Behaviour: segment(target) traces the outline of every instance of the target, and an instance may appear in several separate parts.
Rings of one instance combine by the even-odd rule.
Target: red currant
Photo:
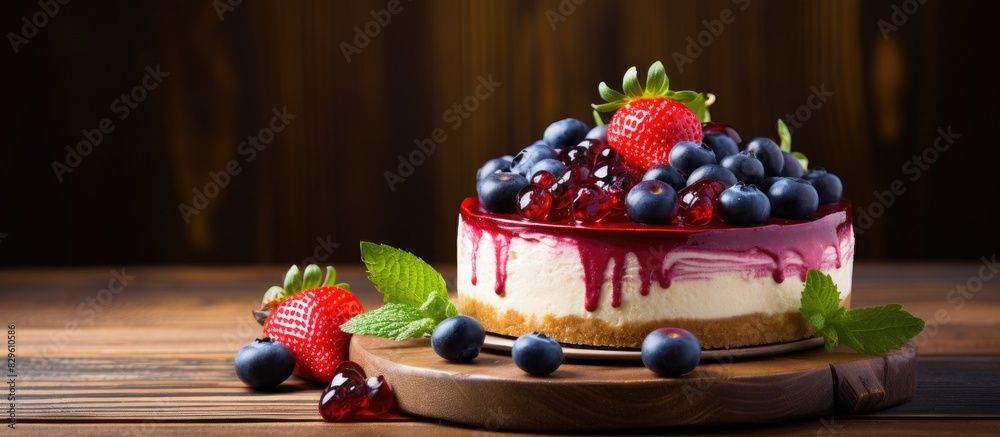
[[[715,216],[715,209],[720,195],[725,188],[720,182],[710,179],[703,179],[683,189],[678,194],[678,220],[681,225],[704,226],[711,222]]]
[[[611,211],[612,205],[612,200],[610,195],[604,190],[593,184],[585,184],[575,188],[573,192],[572,209],[573,217],[578,221],[586,223],[593,223],[598,221],[605,217]]]
[[[516,210],[518,214],[527,219],[532,220],[544,219],[548,214],[552,204],[552,196],[547,188],[540,185],[530,184],[520,191],[517,198]]]

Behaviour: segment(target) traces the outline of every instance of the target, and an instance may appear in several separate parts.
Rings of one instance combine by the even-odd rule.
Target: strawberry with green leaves
[[[669,89],[669,82],[662,63],[658,61],[649,68],[645,88],[639,84],[636,67],[629,68],[623,79],[623,93],[613,90],[603,82],[599,84],[599,93],[605,103],[592,105],[597,112],[615,112],[608,125],[607,140],[609,145],[621,154],[628,163],[645,171],[654,165],[668,163],[669,150],[676,144],[683,141],[702,142],[702,123],[710,121],[705,95],[691,91],[673,91]]]
[[[363,312],[362,305],[349,290],[349,285],[342,283],[336,284],[336,270],[328,266],[325,281],[319,266],[309,265],[302,274],[296,266],[291,267],[286,275],[283,287],[273,286],[265,293],[261,311],[254,311],[259,321],[263,318],[263,335],[292,349],[296,362],[293,374],[312,381],[327,383],[333,378],[335,369],[340,362],[346,360],[351,334],[342,331],[339,325]]]

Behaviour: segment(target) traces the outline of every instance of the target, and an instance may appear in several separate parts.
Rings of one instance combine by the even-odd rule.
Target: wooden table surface
[[[293,377],[274,393],[258,393],[245,388],[235,376],[231,360],[238,349],[260,335],[260,327],[250,315],[266,288],[282,279],[285,266],[208,268],[130,266],[80,269],[0,269],[0,324],[14,326],[16,366],[14,379],[16,428],[3,435],[219,435],[287,433],[299,436],[356,434],[373,435],[487,435],[502,430],[468,428],[415,417],[363,423],[325,423],[317,412],[320,389]],[[713,428],[657,429],[631,434],[717,434],[900,435],[929,434],[1000,435],[1000,287],[991,262],[956,264],[860,264],[855,267],[853,305],[857,307],[897,302],[928,323],[924,333],[915,339],[919,347],[916,396],[910,403],[872,414],[819,417],[772,425]],[[338,278],[349,281],[367,309],[377,308],[381,300],[360,266],[340,266]],[[454,278],[454,268],[440,266],[445,278]]]

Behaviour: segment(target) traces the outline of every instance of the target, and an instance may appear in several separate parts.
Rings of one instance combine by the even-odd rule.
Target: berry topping
[[[756,156],[764,166],[765,176],[777,176],[781,175],[784,165],[784,158],[778,144],[771,139],[766,137],[756,137],[747,144],[746,150]]]
[[[555,122],[549,125],[545,130],[543,136],[543,140],[551,147],[555,149],[562,149],[577,144],[586,137],[590,129],[585,123],[579,120],[571,118],[567,118]]]
[[[440,322],[431,334],[431,344],[434,351],[444,359],[455,362],[469,362],[478,356],[485,342],[485,330],[479,322],[469,316],[457,315],[446,319]]]
[[[573,191],[571,206],[572,215],[577,221],[585,223],[591,223],[596,222],[602,219],[611,212],[613,200],[609,194],[603,189],[592,183],[587,183],[576,187]]]
[[[723,134],[730,138],[736,144],[742,143],[742,139],[736,130],[726,124],[714,122],[707,122],[702,124],[703,133],[707,136],[708,132],[719,133]]]
[[[595,139],[605,143],[607,142],[607,138],[608,126],[604,124],[593,127],[586,135],[585,138],[588,139]]]
[[[564,357],[561,345],[552,338],[546,335],[535,332],[520,337],[514,342],[511,352],[514,363],[522,370],[532,375],[541,376],[551,374],[562,364]]]
[[[555,174],[545,170],[540,170],[535,172],[531,179],[530,183],[540,186],[547,189],[551,188],[555,183],[557,179],[554,175]],[[566,170],[564,170],[557,174],[561,174]]]
[[[736,226],[751,226],[763,223],[767,220],[770,214],[770,202],[766,195],[755,186],[740,182],[720,193],[718,205],[718,214],[725,223]]]
[[[636,68],[629,68],[623,79],[623,93],[613,90],[603,82],[599,86],[599,94],[606,103],[592,106],[599,112],[615,112],[608,124],[607,140],[609,145],[617,150],[626,161],[644,171],[657,164],[666,163],[672,147],[677,143],[685,141],[702,142],[701,118],[709,118],[704,95],[690,91],[672,91],[662,63],[656,62],[650,66],[644,88],[640,85]]]
[[[715,153],[716,159],[719,163],[726,157],[738,153],[739,149],[736,141],[735,141],[730,137],[722,133],[709,131],[704,133],[703,143]]]
[[[574,146],[565,148],[560,150],[558,157],[561,161],[567,165],[578,165],[589,166],[592,161],[590,154],[590,149],[587,145],[579,144]]]
[[[840,178],[822,168],[812,168],[803,178],[810,183],[816,190],[818,195],[818,200],[820,204],[835,204],[839,202],[842,196],[843,188]]]
[[[680,142],[673,147],[669,154],[668,160],[671,167],[675,168],[684,174],[690,175],[693,171],[702,166],[708,164],[717,164],[714,152],[702,143],[690,142]]]
[[[520,190],[527,186],[529,182],[523,175],[516,173],[494,173],[486,176],[480,183],[478,187],[478,196],[482,207],[488,211],[496,213],[501,213],[514,212],[516,197]]]
[[[483,179],[486,176],[493,173],[510,171],[510,167],[511,161],[501,158],[495,158],[488,160],[481,166],[477,172],[477,183]]]
[[[286,345],[276,342],[266,336],[245,346],[238,351],[234,360],[235,371],[239,379],[248,386],[255,389],[265,389],[275,387],[291,376],[295,366],[295,358],[293,352]]]
[[[686,176],[676,169],[666,164],[659,164],[652,167],[643,175],[642,180],[659,180],[665,182],[677,191],[683,189],[686,185]]]
[[[668,377],[677,377],[691,372],[699,364],[701,357],[701,350],[700,343],[694,335],[684,329],[667,327],[652,331],[644,340],[641,347],[641,357],[645,366],[657,375]]]
[[[720,183],[712,179],[702,179],[678,192],[678,223],[685,226],[704,226],[711,222],[714,216],[717,202],[721,193],[726,188]]]
[[[557,159],[547,158],[549,159],[543,159],[539,161],[532,166],[529,172],[526,176],[534,180],[534,176],[540,171],[545,171],[553,175],[560,175],[566,170],[566,164]]]
[[[526,177],[530,177],[530,171],[535,164],[544,159],[555,159],[559,154],[543,142],[539,141],[523,149],[515,156],[511,162],[511,172],[520,174]]]
[[[676,191],[665,182],[656,179],[642,181],[635,185],[628,193],[626,200],[627,213],[635,222],[646,224],[662,224],[672,221],[678,212],[678,197]]]
[[[527,219],[532,220],[537,220],[544,219],[550,211],[552,203],[552,197],[547,188],[540,185],[530,184],[519,192],[517,199],[516,210],[518,214]],[[546,172],[538,174],[552,176]]]
[[[764,179],[764,167],[756,155],[752,154],[748,151],[744,151],[724,157],[720,162],[721,166],[731,171],[739,181],[748,184],[756,184]],[[795,165],[799,166],[796,160]]]
[[[706,164],[693,171],[688,178],[687,184],[691,185],[698,181],[705,179],[711,179],[720,182],[727,188],[732,186],[738,182],[737,177],[728,169],[716,164]]]
[[[812,215],[818,207],[819,201],[817,190],[806,180],[799,178],[792,178],[780,177],[771,184],[766,193],[771,205],[771,214],[776,217],[792,219],[805,219]]]
[[[333,377],[322,393],[319,404],[319,410],[322,417],[327,421],[343,421],[376,417],[389,411],[394,403],[394,396],[388,384],[382,375],[367,378],[363,369],[357,364],[351,361],[342,361],[336,368]]]
[[[781,176],[790,177],[803,177],[804,171],[800,160],[790,152],[782,151],[782,155],[784,160],[784,165]]]

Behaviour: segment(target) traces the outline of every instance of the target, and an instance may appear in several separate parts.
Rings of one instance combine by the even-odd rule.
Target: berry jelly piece
[[[541,170],[537,172],[532,176],[531,180],[531,184],[535,184],[543,187],[547,189],[552,187],[552,185],[556,182],[556,178],[553,174],[548,171]]]
[[[389,385],[382,375],[369,377],[366,382],[368,393],[368,407],[365,411],[366,415],[378,416],[389,411],[394,403],[394,395]]]
[[[356,363],[349,361],[342,361],[335,370],[334,377],[324,390],[320,399],[319,409],[322,417],[328,421],[339,421],[352,417],[354,412],[366,409],[369,403],[368,388],[364,371]]]
[[[564,183],[569,188],[574,188],[583,184],[592,183],[595,179],[590,168],[584,165],[577,164],[568,166],[566,170],[557,181],[557,183]]]
[[[715,216],[715,209],[720,195],[725,189],[724,185],[712,179],[702,179],[683,189],[678,194],[678,222],[683,225],[698,226],[704,226],[710,223]]]
[[[626,210],[626,198],[628,193],[635,184],[621,179],[609,184],[605,189],[611,198],[612,200],[611,207],[612,211],[622,212]]]
[[[559,159],[568,166],[577,165],[589,166],[591,162],[591,158],[587,147],[579,145],[575,146],[569,147],[561,151],[559,155]]]
[[[604,190],[593,184],[587,184],[576,187],[573,192],[573,200],[571,205],[573,216],[577,221],[588,223],[593,223],[598,221],[605,217],[611,211],[612,205],[612,200],[610,195]]]
[[[552,204],[552,196],[547,188],[540,185],[532,184],[522,189],[518,194],[516,208],[517,213],[523,217],[530,220],[537,220],[544,219],[548,214]]]
[[[623,157],[616,151],[612,148],[604,146],[597,149],[596,153],[594,148],[591,149],[591,155],[594,156],[594,166],[595,168],[600,165],[617,163],[623,161]]]

